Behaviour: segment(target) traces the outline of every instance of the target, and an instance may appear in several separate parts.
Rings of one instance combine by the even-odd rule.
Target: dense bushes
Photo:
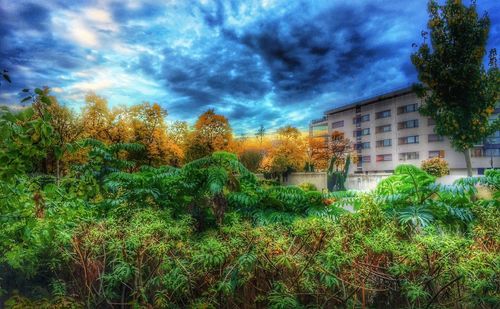
[[[474,230],[469,238],[431,228],[409,237],[405,229],[383,213],[371,197],[363,197],[363,207],[355,214],[344,214],[337,221],[319,217],[298,218],[290,224],[270,224],[255,226],[235,213],[226,216],[224,226],[200,234],[194,233],[190,217],[173,218],[169,210],[136,209],[127,219],[112,216],[95,222],[84,223],[75,228],[67,244],[54,251],[56,259],[62,263],[51,266],[52,287],[65,292],[64,296],[80,295],[75,304],[94,306],[119,306],[123,303],[149,305],[160,308],[173,306],[240,307],[253,302],[262,307],[282,308],[299,307],[307,304],[318,307],[369,305],[373,306],[424,307],[431,303],[447,306],[459,300],[468,307],[493,306],[498,300],[498,233],[495,229],[500,218],[497,207],[486,217],[472,226]],[[43,255],[33,255],[37,263],[47,263],[40,259]],[[28,300],[12,298],[11,303]]]
[[[0,183],[0,286],[6,307],[61,308],[134,306],[163,308],[204,307],[243,308],[246,304],[274,308],[328,307],[449,307],[458,302],[467,307],[492,307],[499,302],[499,198],[500,174],[497,170],[488,171],[484,177],[467,178],[447,186],[435,184],[434,177],[413,166],[400,165],[393,175],[381,182],[375,191],[363,194],[350,191],[327,193],[296,187],[283,187],[260,181],[241,164],[233,154],[221,152],[193,161],[180,168],[139,166],[127,154],[141,149],[137,144],[104,144],[91,139],[74,145],[88,155],[89,159],[71,168],[67,176],[59,178],[43,175],[29,177],[21,170],[12,169],[13,176]],[[490,193],[479,198],[475,197],[478,185],[487,188]],[[345,211],[343,206],[350,206],[355,212]]]

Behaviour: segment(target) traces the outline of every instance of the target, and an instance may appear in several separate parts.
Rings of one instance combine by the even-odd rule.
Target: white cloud
[[[75,20],[70,23],[70,26],[68,34],[71,40],[72,39],[77,43],[85,47],[99,47],[100,43],[95,32],[91,29],[85,26],[85,24],[79,20]]]
[[[105,30],[114,32],[118,31],[118,26],[113,20],[109,12],[103,9],[93,8],[86,8],[82,10],[83,15],[88,22],[92,22],[93,26],[99,30]]]
[[[56,35],[64,39],[75,43],[85,48],[90,48],[95,49],[99,48],[103,45],[116,40],[117,39],[113,36],[119,32],[119,27],[114,21],[111,15],[106,8],[92,7],[84,7],[76,11],[72,10],[62,10],[54,13],[52,20],[54,26],[53,31]]]
[[[92,68],[72,73],[70,77],[74,77],[77,81],[73,83],[69,83],[61,89],[63,98],[70,101],[77,102],[82,102],[86,93],[91,92],[95,92],[109,99],[111,104],[114,102],[121,101],[120,104],[130,104],[139,102],[130,102],[131,98],[149,99],[154,100],[164,95],[163,88],[155,82],[148,80],[137,74],[130,73],[119,67],[108,67],[98,66]]]
[[[73,12],[66,12],[68,11],[57,14],[52,20],[54,26],[53,30],[56,35],[66,40],[71,41],[83,47],[90,48],[97,48],[100,44],[97,32],[93,29],[86,25],[89,23],[80,15]]]

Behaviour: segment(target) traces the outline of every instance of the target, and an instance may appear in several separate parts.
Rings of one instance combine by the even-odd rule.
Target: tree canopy
[[[233,142],[232,131],[227,118],[222,115],[216,114],[213,109],[210,109],[199,116],[194,126],[194,129],[188,137],[189,142],[186,151],[186,159],[188,162],[208,155],[216,151],[227,150],[231,147]]]
[[[500,128],[500,119],[490,123],[490,118],[500,97],[500,77],[496,62],[496,54],[494,50],[490,54],[490,66],[487,70],[483,64],[486,53],[486,48],[490,27],[490,21],[487,15],[480,16],[474,2],[469,6],[464,5],[462,1],[452,0],[447,0],[444,5],[439,5],[437,1],[431,0],[428,5],[429,17],[428,26],[430,33],[424,32],[424,41],[416,52],[412,54],[411,59],[418,73],[418,78],[422,82],[415,87],[418,96],[424,100],[420,109],[421,113],[434,119],[436,123],[435,131],[440,135],[448,137],[453,147],[457,150],[464,153],[469,173],[472,174],[469,149]]]

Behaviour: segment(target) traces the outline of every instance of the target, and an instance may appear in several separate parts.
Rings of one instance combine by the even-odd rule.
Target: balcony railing
[[[325,117],[324,115],[323,117],[315,119],[314,118],[311,122],[311,124],[314,124],[326,121],[327,119],[326,115]]]

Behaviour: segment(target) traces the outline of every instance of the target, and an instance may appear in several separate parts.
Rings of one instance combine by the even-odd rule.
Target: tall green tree
[[[428,27],[430,31],[430,42],[426,41],[427,32],[423,32],[424,42],[419,47],[418,51],[411,55],[411,60],[418,73],[418,77],[421,83],[415,86],[415,90],[418,96],[423,99],[423,104],[420,110],[421,114],[433,118],[436,122],[436,133],[449,138],[453,147],[457,150],[464,153],[468,174],[472,176],[472,169],[470,155],[470,148],[498,129],[500,121],[489,122],[490,117],[499,98],[500,79],[498,69],[496,65],[496,54],[494,50],[490,53],[490,65],[487,70],[483,63],[486,52],[486,46],[491,22],[486,14],[479,16],[475,2],[468,6],[464,5],[461,0],[447,0],[443,6],[433,0],[428,3],[429,16]]]

